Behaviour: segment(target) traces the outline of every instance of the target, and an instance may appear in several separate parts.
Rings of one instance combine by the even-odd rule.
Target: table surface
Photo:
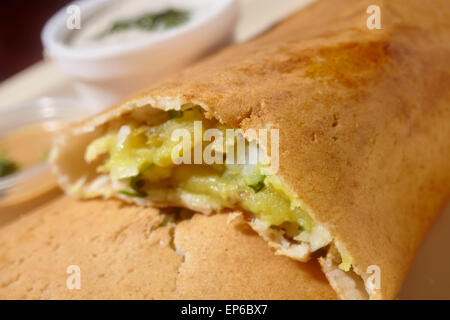
[[[450,299],[450,251],[447,246],[450,242],[450,203],[434,226],[430,234],[425,240],[416,257],[402,289],[398,297],[402,299]],[[41,61],[0,84],[0,109],[10,108],[18,103],[44,96],[76,96],[70,85],[69,79],[50,61]],[[237,41],[244,41],[256,35],[298,8],[312,2],[312,0],[239,0],[241,8],[240,21],[237,27],[235,37]]]

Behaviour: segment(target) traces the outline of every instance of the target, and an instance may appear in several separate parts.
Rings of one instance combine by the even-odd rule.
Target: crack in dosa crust
[[[196,215],[176,223],[160,223],[163,217],[159,210],[128,205],[112,200],[76,201],[65,196],[1,227],[0,238],[0,297],[6,299],[231,299],[336,299],[336,295],[322,274],[317,263],[301,264],[284,257],[274,256],[262,239],[249,229],[242,231],[237,226],[239,219],[232,224],[226,224],[229,215],[225,214],[210,216]],[[68,265],[79,265],[81,274],[81,290],[68,290],[65,282],[69,276],[66,272]],[[186,260],[177,252],[173,249],[179,248],[186,256]]]

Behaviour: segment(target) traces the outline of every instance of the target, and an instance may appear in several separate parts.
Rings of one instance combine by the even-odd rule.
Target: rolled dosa
[[[320,1],[299,12],[259,39],[230,47],[209,59],[121,103],[115,107],[80,124],[57,142],[51,157],[61,185],[68,193],[84,198],[100,196],[117,197],[143,205],[181,206],[207,213],[218,210],[209,197],[193,196],[163,197],[151,192],[128,194],[119,192],[105,162],[112,157],[106,147],[105,137],[113,131],[116,146],[119,127],[130,133],[130,126],[144,124],[148,134],[152,127],[179,122],[169,118],[197,112],[210,125],[241,129],[248,141],[261,141],[245,132],[274,127],[279,130],[279,168],[272,183],[270,171],[263,174],[264,179],[254,193],[245,189],[245,196],[256,197],[260,187],[270,197],[275,193],[288,202],[289,216],[303,221],[293,225],[301,231],[291,231],[279,219],[274,223],[274,210],[282,206],[272,205],[271,210],[256,214],[255,201],[243,208],[251,226],[279,253],[303,261],[318,256],[323,270],[339,297],[347,299],[394,298],[401,285],[417,247],[450,195],[450,68],[448,64],[450,60],[450,8],[447,1],[344,1]],[[368,29],[367,7],[377,4],[380,9],[382,29]],[[102,142],[102,151],[89,158],[85,153],[96,140]],[[377,286],[372,277],[375,271],[381,280]],[[266,151],[271,162],[273,153],[270,144]]]

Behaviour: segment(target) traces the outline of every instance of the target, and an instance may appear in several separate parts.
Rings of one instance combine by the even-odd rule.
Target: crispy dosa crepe
[[[447,1],[345,1],[320,1],[301,11],[259,39],[232,47],[160,84],[79,125],[57,143],[51,157],[62,187],[69,193],[81,197],[117,197],[143,205],[181,206],[206,213],[230,209],[243,211],[251,226],[279,253],[304,262],[314,254],[319,256],[323,271],[340,297],[354,299],[395,297],[417,248],[426,232],[450,194],[450,68],[448,64],[450,60],[450,9]],[[250,152],[253,140],[263,145],[250,129],[279,129],[279,171],[272,170],[275,152],[270,142],[265,150],[270,166],[263,161],[255,166],[199,165],[175,165],[169,155],[175,144],[170,135],[177,127],[192,131],[194,121],[201,119],[204,126],[224,131],[228,128],[241,128]],[[368,5],[380,5],[382,29],[369,29],[366,24]]]
[[[114,200],[77,202],[67,197],[62,197],[0,228],[0,298],[5,299],[337,299],[316,261],[303,264],[281,256],[274,256],[263,240],[240,219],[230,219],[228,215],[214,215],[208,216],[197,214],[188,219],[178,214],[179,219],[174,219],[176,213],[162,214],[158,210],[127,205]],[[70,276],[66,271],[70,265],[80,266],[81,289],[69,290],[66,284]]]

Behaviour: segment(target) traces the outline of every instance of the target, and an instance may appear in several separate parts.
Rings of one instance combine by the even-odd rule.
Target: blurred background
[[[0,83],[15,74],[38,62],[43,58],[42,51],[43,49],[40,34],[47,20],[61,8],[74,0],[0,0]],[[312,0],[239,0],[241,8],[241,17],[245,16],[238,25],[237,30],[238,38],[242,40],[257,32],[261,29],[269,25],[272,21],[282,17],[311,1]]]
[[[72,1],[68,0],[41,0],[37,1],[23,0],[0,0],[0,82],[20,71],[28,67],[42,59],[42,46],[40,38],[41,31],[46,21],[57,11],[65,5]]]
[[[0,0],[0,109],[12,107],[16,104],[46,96],[55,97],[80,97],[74,88],[74,82],[59,68],[55,62],[43,58],[43,46],[41,42],[41,32],[46,22],[58,11],[74,0],[41,0],[37,1],[23,0]],[[314,0],[236,0],[239,7],[239,19],[235,29],[235,41],[239,42],[247,40],[263,32],[293,12],[313,1]],[[151,2],[154,0],[141,0],[145,2]]]

